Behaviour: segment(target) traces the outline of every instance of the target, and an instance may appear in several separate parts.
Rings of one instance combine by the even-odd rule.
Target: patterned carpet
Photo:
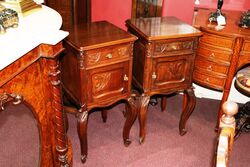
[[[141,146],[138,141],[138,121],[134,122],[130,135],[132,143],[129,147],[124,147],[122,140],[122,129],[125,120],[121,111],[124,110],[124,104],[119,104],[108,111],[108,118],[106,123],[102,122],[101,116],[100,112],[96,111],[89,115],[88,130],[88,156],[87,161],[84,165],[80,161],[80,149],[78,137],[76,129],[76,120],[74,115],[68,114],[69,122],[69,129],[68,134],[73,146],[73,167],[85,166],[90,167],[141,167],[211,167],[216,137],[214,129],[220,101],[208,99],[197,99],[196,108],[188,121],[186,126],[188,131],[186,135],[180,136],[178,130],[179,119],[181,114],[182,98],[180,94],[167,99],[167,112],[160,112],[160,105],[153,106],[149,105],[148,112],[147,127],[147,133],[145,141]],[[35,120],[29,109],[23,105],[16,106],[8,106],[5,111],[0,112],[0,167],[33,167],[38,166],[39,158],[39,138]],[[246,134],[242,134],[234,144],[233,152],[230,158],[230,167],[250,167],[250,147],[249,145],[250,133]]]

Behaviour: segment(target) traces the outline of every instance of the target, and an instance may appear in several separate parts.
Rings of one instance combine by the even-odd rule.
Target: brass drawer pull
[[[110,53],[106,55],[106,58],[111,59],[112,58],[112,54]]]
[[[156,76],[155,72],[153,72],[152,77],[152,79],[156,79],[157,75]]]
[[[172,45],[171,47],[173,50],[177,50],[177,46],[176,45]]]
[[[212,66],[211,65],[207,67],[208,72],[209,71],[212,71]]]
[[[212,52],[209,56],[209,57],[214,58],[215,56],[214,52],[213,54]]]
[[[124,78],[124,81],[128,81],[128,77],[125,73],[123,80]]]
[[[210,83],[210,79],[208,77],[207,79],[206,77],[205,82]]]

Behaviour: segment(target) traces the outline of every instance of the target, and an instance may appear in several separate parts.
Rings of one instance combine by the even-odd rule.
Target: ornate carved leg
[[[144,94],[143,93],[139,99],[139,116],[140,132],[139,143],[142,144],[144,142],[145,138],[146,131],[145,130],[146,119],[147,109],[150,98],[150,96]]]
[[[188,119],[192,113],[194,109],[196,102],[196,98],[194,94],[193,88],[190,88],[186,90],[185,89],[184,93],[186,97],[184,98],[187,98],[187,104],[183,111],[181,115],[181,118],[179,124],[179,132],[182,137],[186,132],[187,132],[185,128],[186,123]]]
[[[137,114],[137,107],[135,98],[134,98],[131,97],[127,99],[128,103],[127,107],[128,107],[126,115],[126,119],[123,130],[123,136],[124,144],[125,146],[129,146],[131,142],[129,139],[129,136],[131,128],[136,118]]]
[[[60,166],[67,167],[69,166],[68,162],[68,158],[67,154],[68,150],[67,139],[65,125],[64,120],[65,122],[65,113],[62,106],[61,83],[60,85],[60,79],[59,62],[55,59],[49,59],[49,64],[50,72],[49,70],[50,79],[52,87],[52,107],[55,113],[55,126],[56,134],[55,132],[56,138],[56,150],[58,155],[58,159],[60,164]]]
[[[18,94],[10,93],[2,93],[4,94],[0,94],[0,111],[4,110],[4,106],[8,103],[11,102],[15,105],[20,104],[23,100],[22,96]]]
[[[88,111],[86,110],[84,111],[81,109],[80,109],[78,114],[77,112],[77,125],[78,135],[80,140],[81,152],[81,159],[82,163],[85,163],[86,162],[87,154],[87,131],[88,115]]]
[[[106,122],[107,118],[107,110],[102,110],[101,113],[102,119],[104,123]]]
[[[161,98],[161,111],[164,112],[166,110],[167,98],[168,97],[164,96]]]

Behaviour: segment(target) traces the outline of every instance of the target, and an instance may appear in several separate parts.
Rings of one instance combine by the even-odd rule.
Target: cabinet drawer
[[[212,76],[205,74],[207,73],[202,73],[199,69],[195,69],[193,75],[193,80],[198,83],[204,86],[213,88],[219,90],[223,90],[225,84],[226,78],[227,77],[222,77],[214,75]]]
[[[197,50],[197,55],[208,58],[208,59],[216,61],[216,62],[221,61],[226,63],[227,62],[229,63],[231,59],[231,52],[227,51],[220,50],[210,46],[206,45],[202,43],[199,43],[199,46]]]
[[[221,47],[231,49],[233,45],[233,39],[222,37],[223,36],[210,35],[206,33],[204,33],[202,37],[200,39],[201,42],[208,43],[208,44]]]
[[[243,45],[243,46],[242,50],[245,51],[246,51],[250,52],[250,41],[245,41]]]
[[[200,57],[196,57],[195,63],[195,67],[203,69],[205,71],[210,72],[214,72],[225,75],[228,73],[228,67],[223,65],[218,64],[214,62],[206,60],[207,59],[203,59]]]
[[[86,65],[87,67],[99,65],[106,65],[115,61],[122,59],[128,58],[130,54],[130,48],[131,50],[130,44],[126,44],[128,45],[117,45],[113,46],[105,47],[98,49],[90,50],[86,51],[85,60]]]
[[[192,40],[181,40],[179,41],[172,41],[174,42],[168,41],[163,41],[155,43],[155,48],[154,53],[156,54],[167,53],[165,52],[180,51],[187,50],[192,51],[193,49],[194,41]]]

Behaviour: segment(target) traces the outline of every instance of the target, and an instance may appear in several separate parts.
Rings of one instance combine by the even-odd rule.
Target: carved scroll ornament
[[[2,93],[4,94],[0,94],[0,111],[4,110],[4,106],[8,103],[11,102],[15,105],[19,104],[23,101],[23,97],[21,95],[13,93]]]

